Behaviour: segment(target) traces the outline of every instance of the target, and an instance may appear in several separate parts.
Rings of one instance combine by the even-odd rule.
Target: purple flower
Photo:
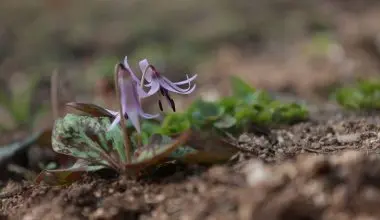
[[[136,89],[137,87],[137,91],[139,98],[145,98],[149,96],[143,89],[140,85],[141,84],[140,80],[134,73],[130,67],[128,63],[128,59],[127,56],[125,56],[123,64],[120,64],[129,74],[131,76],[133,81],[137,84]]]
[[[134,75],[129,66],[124,65],[120,63],[117,66],[118,81],[118,85],[120,89],[120,100],[122,108],[123,115],[125,118],[130,120],[133,125],[140,134],[141,130],[140,122],[139,118],[140,116],[144,118],[149,119],[155,118],[159,116],[159,114],[153,115],[145,113],[142,109],[140,101],[141,96],[146,96],[146,94],[138,84],[140,82],[136,76]],[[110,130],[116,126],[120,122],[121,118],[118,112],[111,111],[107,110],[116,117],[112,123],[109,129]],[[141,89],[139,92],[139,88]]]
[[[191,86],[191,82],[197,77],[197,73],[189,79],[187,75],[187,79],[182,81],[177,82],[173,82],[168,79],[160,74],[153,65],[150,65],[146,59],[139,62],[140,69],[143,74],[143,78],[149,83],[144,86],[150,87],[150,90],[146,93],[146,97],[152,95],[159,91],[160,91],[160,95],[165,97],[169,103],[174,112],[175,110],[175,104],[172,98],[170,97],[169,92],[173,92],[179,94],[189,94],[193,92],[196,87],[196,85]],[[181,88],[178,86],[188,84],[188,88]],[[161,100],[159,100],[159,106],[161,110],[163,110]]]

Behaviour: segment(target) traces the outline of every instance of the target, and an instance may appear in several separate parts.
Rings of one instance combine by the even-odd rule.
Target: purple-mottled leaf
[[[218,135],[212,132],[205,132],[193,132],[186,146],[182,146],[178,148],[172,153],[171,152],[170,158],[175,159],[187,163],[191,163],[212,164],[217,163],[224,162],[230,159],[234,154],[238,152],[238,149]]]
[[[35,181],[36,183],[40,183],[43,182],[52,185],[62,185],[69,184],[80,179],[81,178],[83,173],[86,172],[96,171],[105,168],[105,166],[97,165],[90,164],[87,160],[79,159],[74,165],[70,167],[65,169],[47,170],[42,171],[37,177]]]
[[[187,146],[182,146],[179,148],[171,154],[169,158],[175,159],[181,161],[185,163],[194,164],[212,164],[221,163],[229,160],[236,152],[229,151],[225,151],[224,152],[223,147],[220,146],[213,149],[208,148],[207,150],[195,150],[194,148]]]
[[[158,134],[152,135],[150,139],[149,144],[141,148],[137,149],[134,153],[132,158],[132,162],[126,165],[127,171],[137,172],[146,167],[156,164],[165,159],[175,150],[182,144],[183,144],[187,141],[191,134],[191,131],[186,131],[173,140],[169,140],[169,141],[162,136]]]
[[[110,125],[110,120],[106,117],[100,118],[96,118],[85,116],[80,116],[69,114],[62,119],[57,120],[53,131],[52,142],[53,150],[59,153],[69,155],[78,158],[87,160],[91,163],[110,167],[116,170],[120,168],[119,164],[126,161],[121,132],[118,127],[108,132],[108,128]]]

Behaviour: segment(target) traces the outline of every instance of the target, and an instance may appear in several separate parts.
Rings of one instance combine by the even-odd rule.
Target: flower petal
[[[115,117],[119,114],[119,112],[110,110],[108,109],[104,109]]]
[[[189,94],[193,92],[196,87],[196,85],[193,85],[193,87],[187,89],[183,89],[177,86],[172,82],[165,77],[161,77],[160,81],[160,85],[169,91],[180,94]]]
[[[116,125],[117,127],[117,125],[120,121],[121,119],[120,114],[118,114],[115,119],[114,119],[112,123],[108,129],[108,131],[112,130]]]
[[[139,117],[139,112],[134,109],[135,110],[127,110],[127,114],[129,119],[135,128],[138,133],[141,133],[141,127]]]
[[[145,98],[151,95],[148,94],[148,93],[143,90],[143,88],[141,88],[138,84],[136,87],[138,96],[140,97],[138,98]]]
[[[129,71],[129,74],[133,79],[135,81],[139,84],[140,84],[140,80],[134,73],[128,63],[128,59],[126,55],[124,59],[123,65],[125,68],[125,69]]]
[[[193,81],[197,76],[197,74],[194,75],[190,78],[188,78],[188,75],[186,75],[187,79],[182,81],[177,82],[173,82],[173,84],[178,85],[183,85],[189,83],[190,85],[191,81]]]
[[[160,85],[159,81],[158,81],[155,79],[156,80],[152,80],[150,84],[150,89],[147,93],[147,96],[150,96],[154,94],[159,91]]]
[[[147,82],[151,82],[153,77],[153,71],[149,66],[149,61],[148,63],[147,59],[144,59],[139,62],[139,66],[141,71],[144,76],[144,77]],[[145,76],[144,74],[145,72]]]
[[[160,114],[154,114],[154,115],[146,113],[141,110],[140,112],[140,116],[146,119],[151,119],[156,118],[160,116]]]

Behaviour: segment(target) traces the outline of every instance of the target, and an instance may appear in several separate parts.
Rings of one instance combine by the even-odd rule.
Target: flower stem
[[[125,149],[126,157],[126,164],[131,163],[131,146],[129,137],[126,125],[125,118],[123,114],[123,110],[122,108],[120,91],[119,78],[118,69],[119,71],[119,67],[118,63],[115,67],[115,73],[114,77],[115,83],[115,89],[118,101],[119,106],[120,122],[124,145]]]

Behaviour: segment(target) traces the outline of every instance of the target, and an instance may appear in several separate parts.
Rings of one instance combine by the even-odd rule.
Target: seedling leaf
[[[249,85],[241,79],[235,76],[231,76],[231,82],[232,92],[234,96],[239,97],[243,97],[249,94],[251,94],[255,92],[255,89]]]

